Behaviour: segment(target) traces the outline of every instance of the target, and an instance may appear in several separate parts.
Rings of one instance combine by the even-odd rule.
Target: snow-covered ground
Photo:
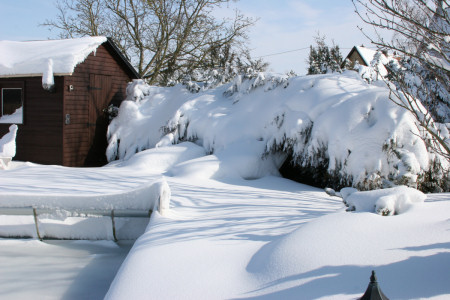
[[[60,236],[112,239],[109,230],[94,233],[94,227],[111,227],[108,218],[96,219],[97,225],[65,216],[64,209],[86,207],[98,209],[125,208],[155,209],[147,226],[130,251],[108,291],[106,299],[214,299],[243,298],[278,299],[351,299],[362,295],[368,284],[371,271],[375,270],[384,293],[392,299],[448,299],[450,295],[450,193],[425,194],[403,186],[374,192],[358,192],[350,188],[340,191],[340,196],[331,196],[323,190],[281,178],[277,169],[285,156],[266,150],[276,143],[293,142],[291,151],[302,153],[303,146],[314,152],[314,147],[327,142],[329,157],[347,159],[346,171],[362,180],[376,174],[406,176],[413,182],[433,158],[411,131],[415,128],[409,116],[387,101],[388,92],[381,86],[367,86],[353,74],[299,78],[289,81],[280,77],[258,77],[251,82],[238,82],[199,94],[189,94],[180,87],[168,88],[147,87],[136,83],[130,86],[136,98],[125,101],[110,129],[110,145],[107,156],[122,158],[101,168],[69,168],[13,162],[10,170],[0,171],[0,202],[2,206],[32,206],[53,208],[58,211],[39,220],[45,234]],[[0,216],[0,230],[3,235],[33,234],[33,223],[17,217]],[[121,225],[127,236],[140,232],[125,219]],[[399,157],[382,149],[394,137]],[[301,142],[304,126],[309,127],[311,140]],[[173,131],[165,135],[159,130],[164,124]],[[169,203],[154,200],[164,194]],[[235,92],[225,97],[230,89]]]
[[[93,299],[103,299],[117,271],[132,245],[132,241],[122,241],[118,244],[111,241],[49,241],[41,242],[37,240],[20,240],[0,239],[0,299],[8,300],[29,299]]]
[[[450,194],[429,195],[424,203],[414,204],[409,210],[396,216],[384,217],[371,212],[346,212],[341,198],[329,196],[324,191],[275,176],[268,176],[253,180],[238,179],[234,177],[218,181],[208,177],[217,167],[217,157],[212,155],[195,158],[203,148],[190,143],[183,143],[176,146],[143,151],[128,161],[104,167],[113,176],[123,173],[125,181],[128,174],[123,171],[137,162],[141,165],[157,165],[154,177],[163,176],[171,189],[171,209],[165,218],[155,211],[145,232],[136,242],[114,280],[107,295],[107,299],[172,299],[177,298],[198,299],[251,298],[275,299],[322,298],[349,299],[362,295],[368,283],[371,269],[375,269],[384,292],[393,299],[431,298],[444,299],[450,296],[450,223],[447,215],[450,210]],[[29,176],[40,186],[52,183],[33,170],[54,168],[32,165],[27,167]],[[71,171],[88,180],[92,169],[66,169],[65,173],[68,187],[73,180]],[[178,164],[173,164],[157,154],[176,153]],[[14,169],[0,173],[2,177],[14,178]],[[90,277],[84,268],[80,276]],[[150,179],[151,169],[145,169]]]

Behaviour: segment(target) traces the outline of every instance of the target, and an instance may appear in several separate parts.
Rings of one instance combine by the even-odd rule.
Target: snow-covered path
[[[300,225],[313,219],[335,211],[343,207],[341,199],[329,197],[321,190],[276,177],[267,177],[257,180],[225,183],[212,180],[199,180],[189,183],[184,179],[166,178],[172,190],[172,215],[168,218],[163,218],[157,214],[153,216],[146,233],[137,242],[131,251],[110,290],[108,296],[114,299],[122,299],[129,297],[136,299],[143,299],[142,295],[150,295],[154,299],[225,299],[244,295],[253,286],[258,286],[258,278],[248,272],[247,267],[251,258],[264,244],[292,231]],[[184,294],[179,293],[184,290]]]
[[[346,299],[360,297],[367,286],[371,269],[377,269],[382,287],[393,297],[403,299],[423,298],[432,299],[445,299],[450,293],[448,286],[450,226],[447,212],[450,208],[450,194],[429,195],[427,203],[413,209],[407,214],[391,217],[384,217],[371,213],[345,213],[340,198],[328,196],[321,190],[276,177],[267,177],[252,181],[220,182],[212,180],[191,180],[167,177],[167,181],[172,188],[172,214],[167,218],[154,214],[145,234],[139,238],[122,266],[107,295],[106,299],[122,299],[129,297],[136,299],[215,299],[246,298],[269,299]]]

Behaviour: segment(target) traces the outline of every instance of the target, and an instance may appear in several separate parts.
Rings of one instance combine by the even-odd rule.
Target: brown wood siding
[[[13,160],[28,161],[44,164],[62,164],[62,138],[63,122],[62,118],[63,106],[63,77],[55,77],[55,88],[53,92],[46,91],[42,87],[42,77],[24,77],[22,78],[1,78],[0,82],[4,85],[10,82],[16,82],[21,81],[24,85],[24,93],[23,97],[24,105],[24,109],[23,124],[18,124],[18,129],[16,141],[16,155]],[[10,124],[0,124],[0,136],[3,136],[8,130]]]
[[[352,69],[355,65],[356,61],[358,61],[359,65],[366,66],[368,66],[367,65],[364,60],[357,51],[354,51],[348,58],[351,62],[350,68],[351,67]]]
[[[110,76],[111,80],[111,98],[108,104],[115,104],[117,107],[125,97],[127,84],[131,79],[127,74],[124,68],[120,66],[108,50],[102,44],[95,53],[91,53],[85,61],[76,67],[72,76],[66,76],[64,83],[64,107],[63,118],[66,114],[70,114],[70,124],[64,125],[63,130],[63,164],[66,166],[80,166],[87,165],[86,159],[91,148],[91,140],[89,136],[89,106],[92,99],[92,92],[89,88],[91,75],[101,75]],[[88,163],[90,165],[100,165],[106,163],[105,158],[99,157],[97,164]],[[73,91],[69,91],[69,85],[73,85]],[[99,149],[104,153],[107,149]],[[102,134],[106,135],[106,131]]]

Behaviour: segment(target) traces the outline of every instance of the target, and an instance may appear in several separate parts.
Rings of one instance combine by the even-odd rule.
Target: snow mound
[[[297,168],[316,170],[321,169],[327,174],[317,172],[314,179],[322,185],[337,189],[351,185],[363,190],[381,188],[385,181],[392,181],[396,184],[417,187],[430,169],[430,162],[435,162],[446,171],[449,163],[434,154],[429,153],[411,114],[389,100],[389,89],[382,85],[370,85],[360,78],[356,72],[349,71],[344,73],[297,77],[261,73],[252,78],[237,76],[234,82],[193,94],[180,85],[166,88],[147,86],[141,79],[129,84],[127,100],[122,103],[117,118],[113,119],[108,131],[108,160],[128,159],[136,153],[145,149],[190,141],[202,146],[207,153],[216,155],[219,170],[212,172],[210,176],[219,176],[221,172],[239,173],[242,178],[258,178],[274,172],[265,168],[261,173],[253,163],[249,173],[241,170],[232,170],[228,166],[241,166],[244,159],[278,167],[284,162],[279,157],[289,157]],[[258,149],[243,155],[235,155],[243,149]],[[446,176],[445,171],[435,176]]]
[[[16,143],[15,143],[18,127],[18,126],[14,124],[9,127],[9,132],[5,134],[1,139],[0,137],[0,157],[14,157],[16,153]]]
[[[380,215],[387,216],[404,213],[413,205],[419,203],[423,203],[427,197],[425,194],[415,189],[404,186],[400,186],[398,187],[369,191],[350,191],[346,189],[346,192],[342,193],[344,203],[348,206],[350,211],[365,212],[375,212]]]
[[[367,285],[370,271],[375,269],[384,293],[392,299],[404,299],[429,298],[433,295],[445,294],[449,292],[444,278],[448,278],[448,263],[443,263],[449,257],[448,240],[448,215],[446,211],[450,206],[448,200],[415,207],[408,213],[389,218],[366,212],[353,214],[340,212],[321,217],[303,225],[296,230],[269,243],[260,248],[251,259],[246,270],[260,279],[260,288],[253,295],[271,295],[271,299],[294,299],[300,295],[305,299],[333,298],[340,299],[355,299],[362,296]],[[283,285],[283,291],[276,292],[275,285]]]
[[[182,162],[189,161],[206,155],[205,150],[201,147],[192,143],[187,142],[176,145],[170,145],[170,147],[160,147],[147,150],[137,153],[129,159],[125,161],[114,161],[108,164],[108,167],[112,167],[116,168],[125,167],[131,169],[135,172],[137,171],[146,172],[150,171],[156,174],[160,173],[161,174],[166,172]]]

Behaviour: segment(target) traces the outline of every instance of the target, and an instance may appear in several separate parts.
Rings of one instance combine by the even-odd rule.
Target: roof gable
[[[362,59],[363,59],[367,66],[369,66],[375,55],[377,51],[361,46],[355,46],[355,47],[357,51],[360,55]]]
[[[41,76],[47,72],[50,65],[54,75],[65,75],[72,74],[76,66],[84,61],[90,53],[94,52],[99,46],[107,41],[107,37],[85,37],[81,38],[59,40],[31,41],[22,42],[16,41],[0,41],[0,77],[14,77],[23,75],[32,76]]]

